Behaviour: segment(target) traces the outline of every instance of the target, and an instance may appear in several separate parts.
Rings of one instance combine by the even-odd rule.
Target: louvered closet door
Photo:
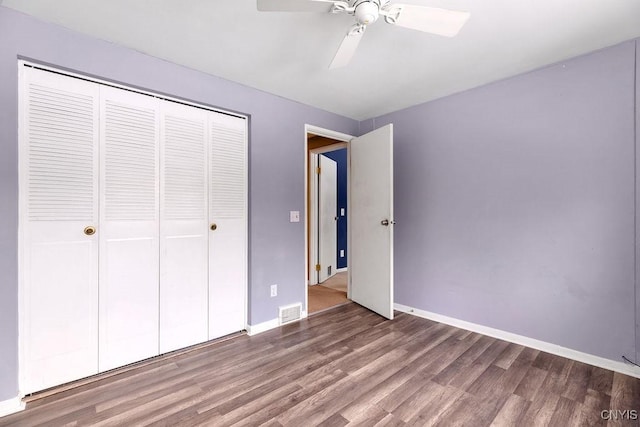
[[[209,218],[211,224],[215,224],[215,231],[210,231],[209,248],[209,338],[216,338],[245,328],[246,284],[246,205],[247,184],[246,163],[246,120],[219,113],[210,113]]]
[[[53,73],[22,67],[21,75],[20,208],[22,302],[21,326],[23,353],[21,392],[29,393],[97,373],[98,369],[98,307],[97,278],[98,246],[96,234],[86,235],[83,229],[97,226],[98,210],[97,150],[98,146],[98,86],[84,81],[66,78]]]
[[[161,101],[161,160],[160,285],[160,352],[162,353],[206,341],[208,337],[208,266],[207,262],[208,244],[207,197],[207,111],[167,101]]]
[[[100,248],[100,336],[99,367],[103,371],[147,358],[158,354],[159,280],[159,143],[159,101],[155,98],[118,89],[102,86],[101,90],[101,157],[101,180],[100,215],[101,219]]]

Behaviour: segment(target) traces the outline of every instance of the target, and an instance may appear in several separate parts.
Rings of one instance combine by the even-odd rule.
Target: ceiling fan
[[[336,68],[346,66],[354,54],[363,35],[368,25],[374,24],[381,15],[388,24],[448,37],[456,36],[471,14],[464,12],[417,5],[395,4],[388,0],[257,0],[257,7],[259,11],[304,12],[345,13],[355,16],[356,22],[348,31],[338,49],[329,67]]]

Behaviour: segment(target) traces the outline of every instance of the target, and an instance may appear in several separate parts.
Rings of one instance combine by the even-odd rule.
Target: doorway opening
[[[306,188],[307,210],[306,223],[307,243],[306,247],[307,271],[306,283],[307,309],[309,315],[349,302],[348,257],[348,144],[350,136],[318,128],[307,126],[306,133]]]

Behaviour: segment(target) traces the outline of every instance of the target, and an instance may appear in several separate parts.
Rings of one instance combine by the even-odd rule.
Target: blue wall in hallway
[[[338,224],[337,249],[337,268],[345,268],[348,266],[347,253],[347,169],[347,148],[325,153],[325,156],[337,162],[337,177],[338,185],[337,194]],[[345,208],[345,215],[340,217],[340,209]],[[340,257],[340,250],[344,250],[344,257]]]

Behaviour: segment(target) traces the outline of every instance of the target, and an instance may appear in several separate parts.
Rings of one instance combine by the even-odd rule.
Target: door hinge
[[[320,264],[316,264],[315,269],[316,271],[320,271],[321,270],[321,266]]]
[[[321,172],[321,167],[317,167],[316,170],[316,174],[320,174]]]

